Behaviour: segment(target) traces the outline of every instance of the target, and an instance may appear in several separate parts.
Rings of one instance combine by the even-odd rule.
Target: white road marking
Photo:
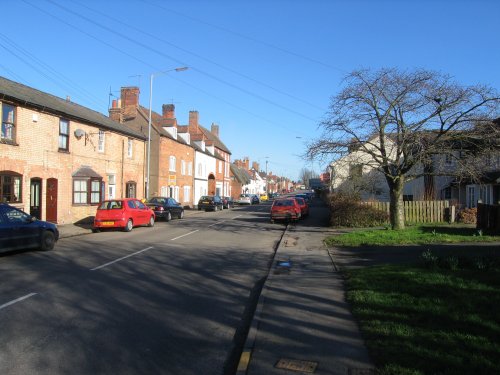
[[[189,235],[199,231],[200,230],[196,230],[191,232],[190,232],[180,236],[176,237],[170,240],[174,241],[178,239]]]
[[[91,269],[91,271],[97,270],[105,267],[118,262],[125,259],[136,255],[151,249],[154,247],[148,247],[146,248],[141,250],[123,257],[119,258],[115,260],[99,266]]]
[[[6,303],[2,305],[0,305],[0,310],[16,303],[22,301],[31,297],[37,294],[38,293],[31,293],[29,294],[11,301]]]
[[[211,227],[222,223],[226,221],[227,220],[221,220],[223,221],[219,221],[215,223],[208,226],[206,227]]]

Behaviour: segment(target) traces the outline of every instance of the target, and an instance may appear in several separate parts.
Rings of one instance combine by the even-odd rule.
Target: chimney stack
[[[135,118],[137,115],[137,111],[139,104],[139,97],[140,91],[138,87],[121,87],[121,100],[124,117]]]
[[[199,119],[199,115],[198,111],[190,111],[189,114],[189,133],[191,134],[195,134],[199,133],[198,125],[199,125],[198,121]]]
[[[163,118],[168,119],[174,119],[175,117],[175,105],[173,104],[163,104],[162,108],[162,112]]]
[[[219,125],[218,125],[214,123],[212,123],[211,128],[211,133],[218,138],[219,138]]]

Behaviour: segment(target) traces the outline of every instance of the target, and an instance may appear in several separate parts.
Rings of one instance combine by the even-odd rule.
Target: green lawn
[[[418,266],[384,265],[344,271],[346,278],[347,298],[359,323],[371,355],[376,365],[378,374],[500,374],[500,269],[461,269],[453,271],[439,268],[430,269]]]
[[[500,241],[500,236],[496,236],[488,235],[478,232],[475,228],[459,226],[432,226],[423,225],[421,226],[414,226],[405,228],[404,230],[398,231],[383,229],[355,230],[345,234],[328,237],[325,242],[331,246],[374,246],[391,245],[414,244],[462,243],[463,242],[483,242]]]

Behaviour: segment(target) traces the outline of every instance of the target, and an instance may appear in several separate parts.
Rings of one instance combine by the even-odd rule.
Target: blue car
[[[0,252],[24,249],[38,249],[46,251],[53,249],[55,244],[59,238],[59,232],[55,224],[48,222],[39,220],[32,216],[8,204],[0,203]]]

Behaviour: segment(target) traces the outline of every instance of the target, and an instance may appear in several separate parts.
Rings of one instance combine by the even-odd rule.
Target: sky
[[[500,91],[500,29],[498,25],[500,1],[495,0],[215,0],[0,0],[3,15],[0,33],[0,76],[74,102],[107,115],[111,101],[119,97],[121,87],[136,86],[140,87],[140,104],[148,109],[152,82],[152,110],[161,114],[163,104],[174,104],[178,124],[187,124],[189,111],[198,111],[201,124],[209,129],[212,123],[219,125],[220,138],[231,151],[233,160],[247,157],[264,171],[297,180],[302,170],[307,169],[319,174],[327,169],[328,160],[307,161],[304,156],[308,142],[321,136],[320,122],[325,118],[331,98],[341,91],[344,77],[355,69],[396,67],[402,69],[423,68],[449,74],[462,85],[486,84]],[[177,73],[174,68],[185,67],[189,69]]]

